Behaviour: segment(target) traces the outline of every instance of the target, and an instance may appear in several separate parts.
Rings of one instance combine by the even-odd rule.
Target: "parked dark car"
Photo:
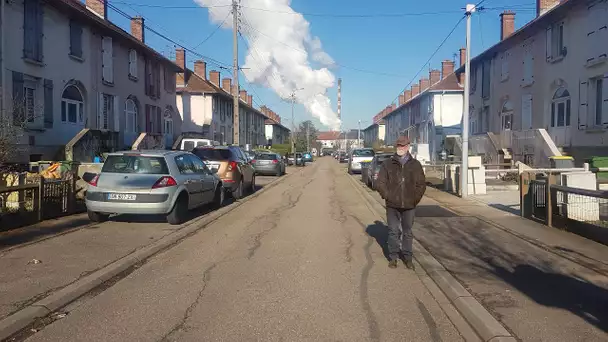
[[[243,150],[237,146],[207,146],[205,147],[197,147],[192,152],[202,160],[206,164],[208,168],[217,173],[226,189],[230,191],[234,198],[239,199],[243,197],[246,192],[254,193],[255,189],[255,173],[254,168]]]
[[[368,168],[367,178],[368,184],[371,188],[375,190],[375,181],[377,180],[379,171],[381,166],[383,162],[390,158],[394,154],[390,153],[381,153],[375,155],[371,163]]]
[[[280,155],[273,153],[258,153],[253,161],[254,166],[256,174],[261,175],[275,175],[279,177],[285,174],[285,164],[282,157]]]
[[[349,161],[349,157],[347,153],[345,152],[339,152],[337,158],[337,160],[341,163],[347,163]]]

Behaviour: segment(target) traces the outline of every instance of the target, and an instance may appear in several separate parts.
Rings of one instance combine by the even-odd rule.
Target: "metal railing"
[[[608,228],[608,191],[589,190],[558,185],[551,185],[552,210],[552,214],[560,218],[598,226],[604,228]]]

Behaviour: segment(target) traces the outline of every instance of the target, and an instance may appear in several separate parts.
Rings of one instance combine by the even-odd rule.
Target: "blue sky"
[[[357,128],[360,119],[362,129],[371,123],[371,118],[398,96],[461,17],[465,2],[450,0],[429,0],[425,2],[416,2],[408,0],[382,0],[373,2],[360,0],[292,0],[292,9],[302,13],[310,23],[312,35],[321,38],[324,50],[340,65],[331,71],[343,80],[342,99],[343,128]],[[150,27],[189,48],[199,45],[218,25],[209,21],[207,9],[200,8],[191,0],[117,0],[110,3],[130,15],[143,15]],[[483,13],[474,14],[472,21],[472,52],[473,56],[499,41],[500,28],[499,14],[505,9],[513,9],[516,13],[516,29],[534,18],[535,0],[486,0],[484,4],[487,8]],[[232,35],[230,30],[221,29],[195,51],[203,55],[228,64],[232,62]],[[241,83],[253,96],[257,105],[266,104],[283,117],[283,123],[290,126],[291,106],[284,102],[271,91],[260,86]],[[465,42],[465,26],[463,21],[451,37],[432,60],[430,66],[438,69],[443,59],[453,59]],[[147,43],[167,56],[174,57],[174,44],[147,31]],[[424,15],[361,18],[345,17],[315,16],[306,14],[381,14],[428,13]],[[296,106],[295,122],[314,118],[301,106]],[[110,10],[110,19],[124,28],[128,28],[128,20]],[[328,90],[335,111],[336,105],[336,87]],[[246,46],[240,41],[240,62],[244,61]],[[188,60],[190,65],[197,57],[189,55]],[[221,70],[222,75],[229,76],[230,70]],[[428,76],[428,65],[421,74]],[[208,70],[214,69],[214,65],[208,65]],[[357,71],[352,69],[362,69],[370,72]],[[277,16],[288,15],[277,12]],[[319,121],[313,120],[319,126]]]

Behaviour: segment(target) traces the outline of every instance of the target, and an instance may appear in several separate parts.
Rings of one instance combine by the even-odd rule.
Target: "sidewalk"
[[[608,341],[608,247],[572,234],[538,224],[472,199],[464,200],[428,186],[426,195],[418,208],[414,232],[417,241],[427,250],[513,335],[521,340],[548,341]],[[375,198],[380,200],[378,193],[372,193]]]

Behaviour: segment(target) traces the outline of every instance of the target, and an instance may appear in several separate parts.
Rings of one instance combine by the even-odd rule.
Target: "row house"
[[[107,3],[102,0],[88,0],[84,3],[70,0],[20,0],[7,2],[3,7],[2,20],[7,30],[3,30],[2,90],[3,114],[12,116],[12,124],[20,128],[21,133],[15,140],[16,148],[23,151],[15,161],[68,158],[67,144],[72,152],[80,146],[82,161],[90,160],[94,154],[120,149],[129,149],[146,134],[155,135],[160,146],[170,146],[181,125],[175,110],[175,74],[180,68],[145,44],[143,18],[132,18],[130,34],[107,20]],[[89,143],[88,151],[82,150]]]
[[[363,131],[363,138],[364,146],[370,147],[374,145],[374,144],[385,145],[385,141],[386,125],[384,119],[388,114],[396,108],[396,104],[392,104],[394,105],[388,106],[379,113],[373,117],[371,126],[366,127]]]
[[[548,164],[548,157],[564,153],[572,155],[579,165],[589,156],[608,154],[608,86],[603,83],[608,76],[608,2],[604,0],[537,0],[537,17],[515,32],[515,12],[507,11],[501,14],[501,41],[471,60],[469,123],[471,135],[470,142],[471,152],[485,156],[487,161],[522,161],[528,165],[543,166]],[[462,66],[456,73],[464,73]]]
[[[269,118],[265,120],[265,129],[266,145],[270,146],[274,144],[284,144],[289,142],[290,130],[286,127],[281,124],[281,117],[274,112],[266,106],[261,106],[260,111]]]
[[[383,118],[386,125],[386,138],[388,146],[397,139],[399,135],[406,135],[412,140],[413,150],[419,160],[430,161],[435,161],[443,150],[447,149],[446,140],[456,140],[461,131],[461,123],[463,112],[463,87],[454,71],[454,62],[446,59],[442,64],[442,70],[430,70],[428,78],[421,78],[417,84],[413,84],[410,89],[405,90],[399,97],[398,107],[391,110]],[[461,49],[461,61],[464,61],[465,50]]]
[[[340,132],[338,131],[322,131],[318,132],[316,141],[321,144],[321,149],[337,149],[347,151],[362,145],[363,141],[360,136],[358,130],[354,129]]]
[[[194,70],[189,69],[186,65],[185,50],[177,48],[176,53],[176,63],[185,71],[177,75],[177,105],[179,114],[183,123],[181,137],[203,138],[217,141],[223,144],[234,144],[234,112],[232,90],[233,86],[231,78],[222,78],[219,71],[213,70],[207,75],[207,70],[206,62],[197,59],[193,64]],[[266,144],[265,125],[266,116],[261,112],[253,107],[253,97],[244,90],[239,90],[239,109],[240,145],[262,146]]]

